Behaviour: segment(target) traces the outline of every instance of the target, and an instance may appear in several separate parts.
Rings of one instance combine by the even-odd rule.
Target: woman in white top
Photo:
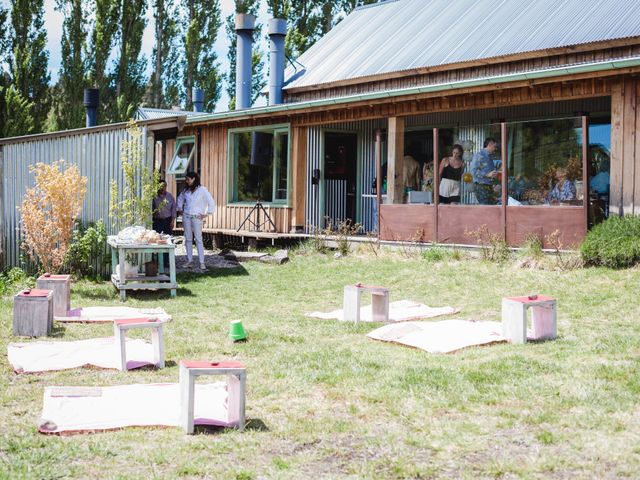
[[[193,245],[193,237],[195,237],[196,246],[201,270],[206,270],[205,263],[202,230],[203,221],[207,215],[213,214],[216,208],[214,199],[205,187],[201,185],[199,175],[193,171],[186,174],[186,180],[187,186],[179,195],[177,201],[177,212],[182,214],[182,221],[184,229],[186,253],[187,255],[187,268],[192,267]]]

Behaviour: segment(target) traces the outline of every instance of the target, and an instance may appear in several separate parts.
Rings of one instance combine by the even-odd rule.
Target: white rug
[[[108,307],[102,306],[97,307],[83,307],[71,309],[66,316],[55,316],[53,320],[61,322],[94,323],[107,323],[112,322],[117,319],[142,318],[157,318],[158,321],[166,322],[171,321],[172,317],[162,308],[137,308],[121,306],[112,306]]]
[[[409,300],[402,300],[389,303],[389,318],[390,322],[401,322],[425,318],[429,318],[457,313],[460,310],[449,306],[441,307],[430,307],[421,303],[416,302]],[[323,319],[336,319],[344,322],[343,308],[329,312],[316,312],[308,313],[304,316]],[[361,307],[361,313],[360,317],[361,321],[368,322],[372,322],[372,307],[369,305]]]
[[[118,351],[113,337],[73,341],[40,341],[24,343],[13,343],[8,345],[8,360],[16,373],[28,373],[61,370],[90,366],[108,369],[118,369]],[[154,364],[152,344],[139,339],[126,338],[127,367],[131,369]]]
[[[163,383],[161,384],[141,384],[101,387],[45,387],[43,408],[37,429],[42,433],[75,433],[99,431],[136,426],[165,426],[176,427],[180,426],[180,400],[179,383]],[[209,384],[195,384],[194,417],[196,425],[205,425],[230,426],[227,409],[227,394],[225,381]]]
[[[372,339],[397,343],[421,349],[431,353],[450,353],[467,347],[507,341],[502,335],[502,327],[500,322],[455,320],[446,320],[435,322],[408,322],[400,324],[389,324],[370,332],[367,336]]]

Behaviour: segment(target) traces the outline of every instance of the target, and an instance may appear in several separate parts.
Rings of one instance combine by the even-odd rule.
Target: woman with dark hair
[[[461,198],[460,191],[461,180],[464,169],[463,154],[463,148],[460,144],[455,144],[452,149],[452,156],[443,158],[439,166],[439,175],[440,179],[439,194],[439,202],[445,204],[456,203],[460,203]]]
[[[214,213],[216,207],[214,199],[205,187],[201,185],[199,175],[193,171],[186,174],[186,186],[178,197],[177,204],[178,213],[182,213],[182,220],[184,231],[187,260],[186,268],[192,267],[193,245],[194,236],[201,270],[206,270],[202,234],[203,222],[206,216]]]

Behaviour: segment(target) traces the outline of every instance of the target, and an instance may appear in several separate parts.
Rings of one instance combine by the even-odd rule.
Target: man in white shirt
[[[200,179],[198,174],[194,172],[189,172],[186,176],[187,187],[182,191],[178,197],[177,204],[177,211],[182,214],[182,221],[184,229],[186,254],[187,254],[187,268],[192,267],[193,253],[193,238],[195,237],[196,246],[201,270],[206,270],[202,233],[203,222],[207,215],[212,215],[215,211],[216,207],[214,199],[205,187],[200,184]]]

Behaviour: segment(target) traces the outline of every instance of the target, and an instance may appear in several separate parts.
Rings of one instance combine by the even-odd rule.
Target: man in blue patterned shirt
[[[472,159],[471,168],[471,172],[473,176],[474,187],[474,191],[479,204],[486,205],[496,205],[498,199],[496,191],[494,189],[494,181],[498,176],[498,172],[495,167],[492,156],[497,148],[497,143],[493,137],[487,137],[484,142],[483,149],[476,153]]]

